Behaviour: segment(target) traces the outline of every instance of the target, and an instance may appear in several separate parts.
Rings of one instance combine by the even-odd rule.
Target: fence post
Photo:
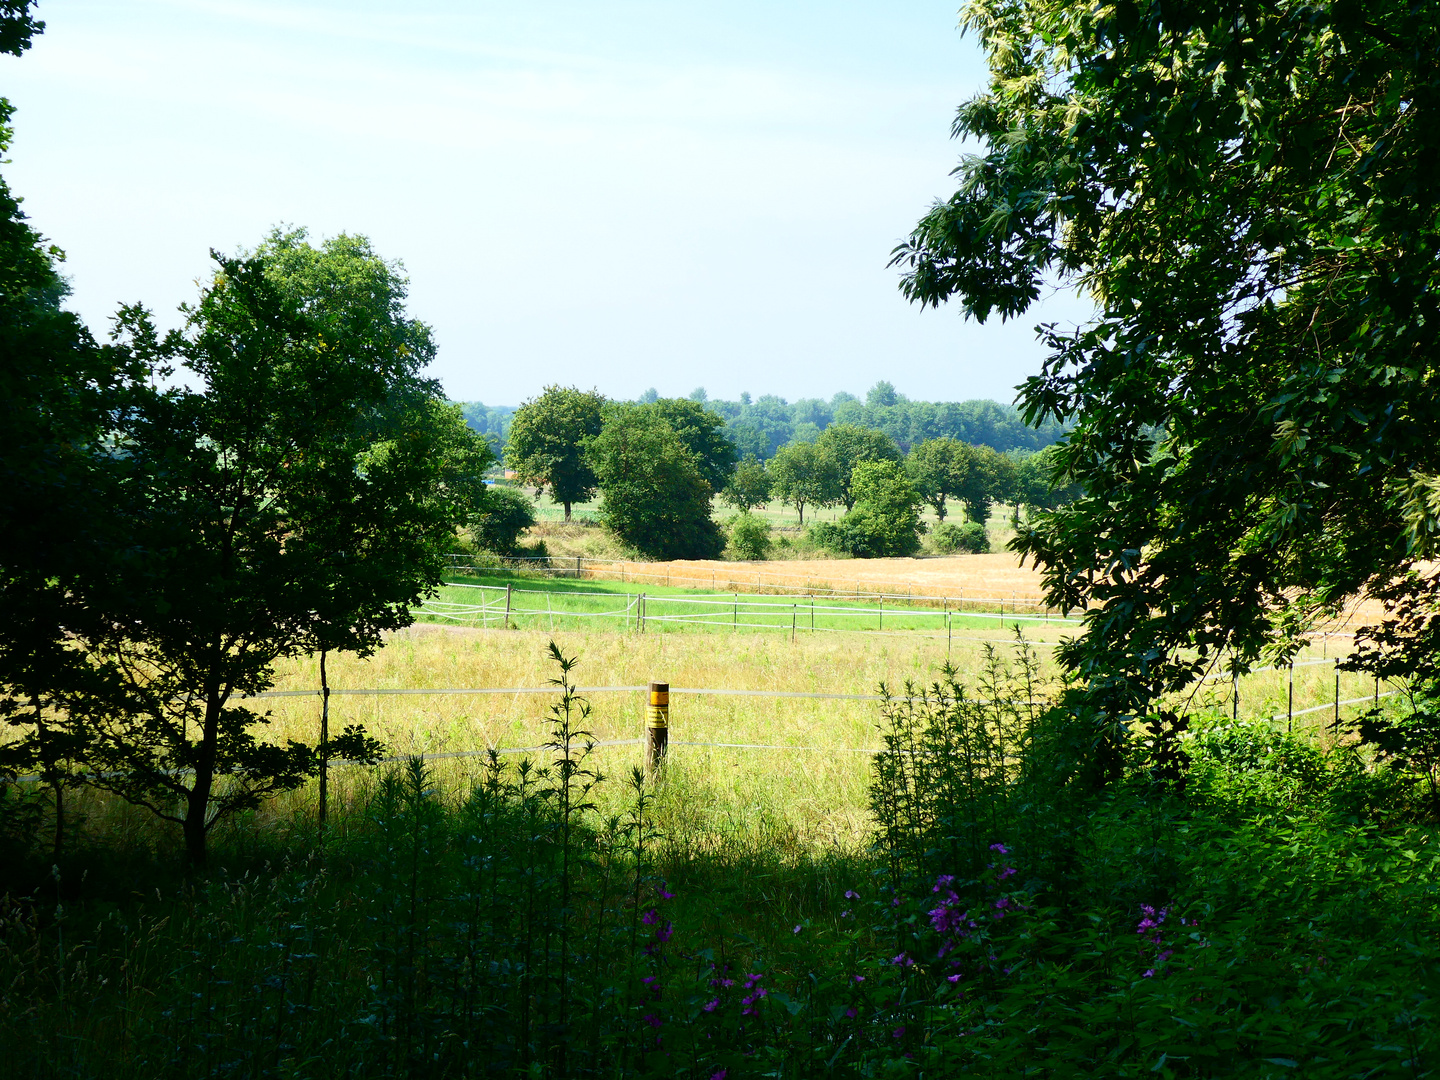
[[[639,629],[643,635],[645,628],[645,618],[646,596],[642,591],[638,598],[638,607]]]
[[[582,575],[582,557],[578,556],[576,558],[576,579],[579,580]]]
[[[947,662],[950,658],[953,632],[953,621],[951,615],[947,609],[945,613],[945,618],[947,633]]]
[[[883,594],[881,594],[878,601],[879,607],[879,630],[883,631]]]
[[[653,778],[664,764],[668,746],[669,694],[669,683],[651,682],[649,686],[649,699],[646,724],[645,759],[647,773]]]
[[[798,603],[792,603],[792,644],[795,640],[796,634],[796,626],[798,611]]]
[[[735,632],[738,632],[738,590],[735,594],[732,622],[732,625]]]
[[[1003,598],[999,598],[999,625],[1003,630]]]
[[[815,599],[813,592],[810,597],[810,630],[813,632],[815,628],[815,613],[814,609]]]
[[[1334,731],[1338,737],[1338,732],[1340,717],[1340,695],[1339,691],[1340,681],[1340,675],[1337,668],[1334,683]]]
[[[1238,720],[1238,704],[1239,700],[1238,685],[1238,671],[1232,673],[1232,720]]]
[[[506,604],[504,628],[508,629],[510,625],[510,621],[512,594],[512,585],[507,582],[506,591]]]

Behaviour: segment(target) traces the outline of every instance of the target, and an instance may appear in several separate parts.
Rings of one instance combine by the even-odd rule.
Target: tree
[[[647,556],[659,559],[706,559],[719,557],[726,539],[711,515],[711,491],[694,456],[667,422],[653,410],[625,405],[609,410],[600,434],[587,442],[587,454],[597,477],[602,496],[601,519],[617,538]]]
[[[82,599],[76,587],[110,575],[127,550],[116,534],[114,509],[130,463],[110,451],[106,436],[116,414],[128,410],[145,390],[143,365],[122,347],[98,345],[78,317],[61,306],[69,289],[59,269],[65,255],[31,227],[8,183],[0,178],[0,401],[0,609],[0,721],[13,730],[0,747],[0,775],[38,771],[54,794],[54,849],[58,855],[65,827],[64,788],[74,780],[70,766],[83,760],[85,737],[57,720],[66,697],[92,685],[93,673],[82,652],[72,646],[75,630],[94,625],[96,614]],[[23,0],[0,4],[0,53],[20,55],[42,29]],[[0,98],[0,154],[9,148],[12,107]]]
[[[519,490],[510,486],[490,485],[485,488],[478,498],[476,512],[470,517],[469,530],[479,548],[501,555],[510,555],[516,552],[520,535],[536,523],[534,504]]]
[[[901,461],[900,451],[892,439],[881,431],[865,428],[854,424],[838,423],[827,428],[821,434],[815,445],[835,462],[839,480],[838,499],[845,507],[847,512],[854,508],[855,502],[852,479],[855,467],[863,461]]]
[[[767,471],[770,478],[772,494],[785,503],[795,506],[802,526],[805,506],[821,507],[834,504],[840,497],[840,479],[839,470],[834,458],[816,443],[793,442],[781,447],[769,464]]]
[[[994,503],[1008,501],[1013,497],[1015,480],[1015,466],[1011,459],[987,446],[976,446],[971,448],[965,464],[965,471],[954,495],[962,502],[968,520],[983,525],[988,519]]]
[[[1187,688],[1226,652],[1242,671],[1272,642],[1291,656],[1308,617],[1434,550],[1440,502],[1430,497],[1440,471],[1440,411],[1435,394],[1440,323],[1440,64],[1440,6],[1383,1],[1190,4],[1143,1],[1099,9],[1038,0],[981,2],[966,11],[990,61],[990,86],[960,109],[954,131],[984,147],[960,166],[961,189],[930,212],[895,254],[907,296],[925,305],[956,297],[970,317],[1018,317],[1051,280],[1084,288],[1099,305],[1093,322],[1073,333],[1044,331],[1053,355],[1020,394],[1027,420],[1076,418],[1055,462],[1084,492],[1072,505],[1043,517],[1018,539],[1018,549],[1043,567],[1049,604],[1090,610],[1085,634],[1059,651],[1067,666],[1087,676],[1082,705],[1105,726],[1099,776],[1113,776],[1127,718],[1145,712],[1159,695]]]
[[[506,465],[516,472],[523,482],[549,488],[553,499],[563,505],[565,521],[571,520],[572,503],[589,500],[596,491],[596,477],[583,450],[584,442],[600,433],[606,400],[596,391],[585,392],[553,385],[546,387],[540,397],[523,403],[512,419],[505,455]]]
[[[967,487],[971,472],[975,464],[973,448],[953,438],[926,439],[912,448],[906,460],[907,470],[917,491],[925,501],[934,508],[939,520],[943,522],[947,512],[947,497],[960,497]]]
[[[922,528],[919,508],[924,504],[901,464],[891,459],[858,462],[852,477],[857,505],[839,521],[812,526],[811,535],[819,544],[862,558],[912,555],[919,550]]]
[[[724,435],[724,419],[697,402],[685,399],[658,399],[638,407],[654,413],[670,426],[693,456],[702,476],[715,492],[722,491],[735,469],[737,457],[735,445]]]
[[[742,513],[747,513],[754,508],[763,505],[770,497],[772,484],[770,475],[763,464],[752,455],[748,455],[737,466],[721,493],[722,500]]]
[[[1073,501],[1079,494],[1079,488],[1056,470],[1055,454],[1049,448],[1038,452],[1009,455],[1014,465],[1013,497],[1017,511],[1023,506],[1030,515],[1056,509]]]
[[[157,343],[142,311],[120,321],[135,351],[159,369],[173,355],[194,387],[155,392],[132,414],[119,418],[117,437],[136,472],[121,508],[136,557],[114,590],[103,581],[86,586],[86,599],[109,616],[103,629],[88,630],[82,644],[106,685],[102,691],[71,702],[71,717],[87,731],[90,781],[181,825],[191,860],[204,861],[207,835],[217,821],[317,772],[328,753],[370,756],[376,747],[358,728],[314,745],[291,740],[284,747],[255,737],[265,718],[235,700],[270,687],[276,660],[314,650],[370,652],[384,632],[410,623],[409,608],[437,585],[454,531],[466,519],[489,450],[419,372],[434,356],[430,330],[404,315],[405,280],[396,266],[377,258],[363,238],[339,236],[313,249],[302,231],[276,232],[249,257],[217,257],[218,271],[187,313],[187,330]]]

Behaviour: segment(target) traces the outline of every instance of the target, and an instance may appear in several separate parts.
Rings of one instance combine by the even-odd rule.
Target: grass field
[[[873,695],[881,684],[899,694],[908,680],[923,687],[939,679],[947,658],[973,681],[989,646],[1008,656],[1013,630],[988,623],[956,629],[949,642],[943,633],[798,633],[712,628],[709,633],[600,628],[593,622],[549,630],[541,617],[525,616],[520,629],[479,629],[421,623],[394,636],[368,661],[338,656],[329,661],[332,728],[361,722],[396,754],[466,755],[434,761],[441,775],[462,786],[482,769],[477,750],[536,747],[545,742],[548,693],[396,693],[392,691],[540,689],[556,674],[546,652],[551,639],[581,660],[575,678],[581,687],[642,687],[652,681],[669,682],[672,691],[670,800],[662,800],[664,827],[700,843],[739,833],[793,850],[864,846],[867,834],[866,786],[879,716],[877,701],[691,693],[686,690]],[[621,776],[642,759],[643,695],[634,689],[589,693],[593,712],[587,725],[599,742],[596,758],[605,773]],[[1293,674],[1294,729],[1328,735],[1336,673],[1316,652],[1302,655]],[[1289,672],[1263,670],[1240,682],[1240,716],[1283,717],[1291,703]],[[266,698],[273,738],[313,738],[319,710],[315,697]],[[1190,710],[1225,715],[1232,711],[1231,683],[1220,678],[1195,689]],[[318,662],[311,656],[282,670],[276,690],[313,692],[318,685]],[[1060,627],[1039,623],[1024,628],[1042,657],[1042,668]],[[1342,672],[1339,698],[1344,701],[1373,693],[1371,681]],[[313,787],[287,796],[281,815],[300,812],[314,799]],[[362,773],[338,768],[334,779],[341,796]],[[554,602],[569,594],[557,581]]]

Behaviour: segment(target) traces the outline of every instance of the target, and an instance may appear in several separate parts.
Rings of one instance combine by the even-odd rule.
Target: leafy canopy
[[[711,490],[693,453],[659,413],[643,406],[623,405],[609,408],[601,433],[586,443],[586,451],[602,492],[601,520],[623,542],[644,555],[659,559],[706,559],[719,557],[726,539],[711,516]]]
[[[156,391],[120,419],[119,439],[136,473],[121,505],[129,548],[139,553],[112,587],[103,580],[86,586],[86,599],[108,616],[104,626],[84,629],[80,642],[108,685],[71,705],[68,721],[84,729],[93,782],[182,825],[191,859],[203,861],[207,832],[225,815],[302,782],[328,753],[368,755],[374,747],[356,730],[324,747],[256,737],[266,719],[236,698],[269,688],[276,660],[316,650],[374,651],[383,633],[410,623],[409,608],[437,585],[454,531],[464,521],[491,454],[420,372],[434,355],[430,330],[404,314],[405,280],[398,267],[377,257],[363,238],[342,235],[313,248],[302,231],[274,232],[257,251],[240,257],[217,256],[217,272],[188,314],[186,330],[157,342],[144,312],[128,312],[120,325],[159,376],[173,356],[195,387]]]
[[[572,503],[589,500],[595,494],[597,478],[584,451],[584,442],[600,433],[606,400],[596,391],[585,392],[552,384],[539,397],[523,403],[513,416],[505,452],[506,465],[517,473],[522,481],[550,488],[552,498],[564,506],[565,520],[570,520]]]
[[[1177,3],[1147,0],[1095,7],[1052,0],[976,0],[963,14],[989,58],[990,85],[959,110],[954,131],[982,148],[959,166],[959,190],[928,213],[896,255],[907,297],[924,305],[955,298],[973,318],[1020,316],[1051,279],[1086,290],[1100,306],[1094,322],[1075,333],[1046,332],[1052,356],[1020,393],[1028,420],[1077,418],[1054,463],[1085,494],[1020,536],[1017,548],[1043,566],[1050,603],[1090,609],[1086,634],[1060,653],[1114,718],[1194,681],[1226,649],[1245,667],[1273,640],[1287,651],[1307,616],[1434,547],[1440,455],[1436,335],[1440,322],[1440,6],[1392,0]]]
[[[880,431],[851,424],[836,424],[825,429],[816,442],[817,448],[835,462],[838,478],[838,500],[848,511],[854,507],[856,499],[853,484],[854,471],[859,463],[871,461],[900,461],[901,453],[892,438]]]

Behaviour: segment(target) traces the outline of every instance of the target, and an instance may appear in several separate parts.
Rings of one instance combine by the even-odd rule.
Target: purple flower
[[[860,893],[847,889],[844,894],[844,899],[852,899],[856,900],[860,899]]]
[[[663,943],[668,941],[673,935],[673,925],[667,920],[663,927],[656,930],[655,935],[656,941]]]
[[[1156,970],[1152,968],[1145,971],[1142,977],[1147,978],[1151,978],[1155,976]]]
[[[849,909],[842,911],[840,916],[842,919],[851,917],[852,913]]]
[[[932,893],[938,893],[943,889],[950,889],[955,880],[954,875],[943,875],[938,877],[932,889]]]
[[[646,925],[654,925],[659,919],[658,913],[655,909],[651,909],[644,914],[641,921]]]
[[[1009,854],[1010,850],[1002,843],[996,843],[989,846],[989,850],[995,851],[1001,854]]]
[[[715,1011],[719,1004],[719,999],[715,998],[703,1006],[703,1011],[709,1013]]]
[[[913,966],[914,961],[908,957],[907,953],[902,951],[901,953],[892,958],[890,962],[892,965],[904,967]]]
[[[952,984],[956,984],[960,981],[962,976],[958,973],[947,976],[947,981]]]
[[[647,985],[652,984],[656,981],[657,976],[648,976],[643,978],[642,979],[642,983]]]
[[[848,1018],[855,1018],[857,1014],[855,1007],[847,1008],[844,1015]]]
[[[799,934],[802,930],[802,926],[798,923],[793,929],[792,934]]]
[[[853,975],[853,981],[857,984],[861,983],[865,981],[865,977],[862,975]]]
[[[713,1073],[710,1080],[726,1080],[728,1070],[723,1068]]]
[[[676,894],[666,891],[663,885],[656,890],[661,898],[667,900],[673,898]]]
[[[642,1018],[647,1024],[653,1028],[657,1029],[662,1026],[662,1022],[659,1017],[652,1013],[650,1014],[645,1014]]]
[[[902,1038],[906,1030],[905,1026],[901,1026],[894,1029],[893,1033],[893,1037],[897,1039]]]

